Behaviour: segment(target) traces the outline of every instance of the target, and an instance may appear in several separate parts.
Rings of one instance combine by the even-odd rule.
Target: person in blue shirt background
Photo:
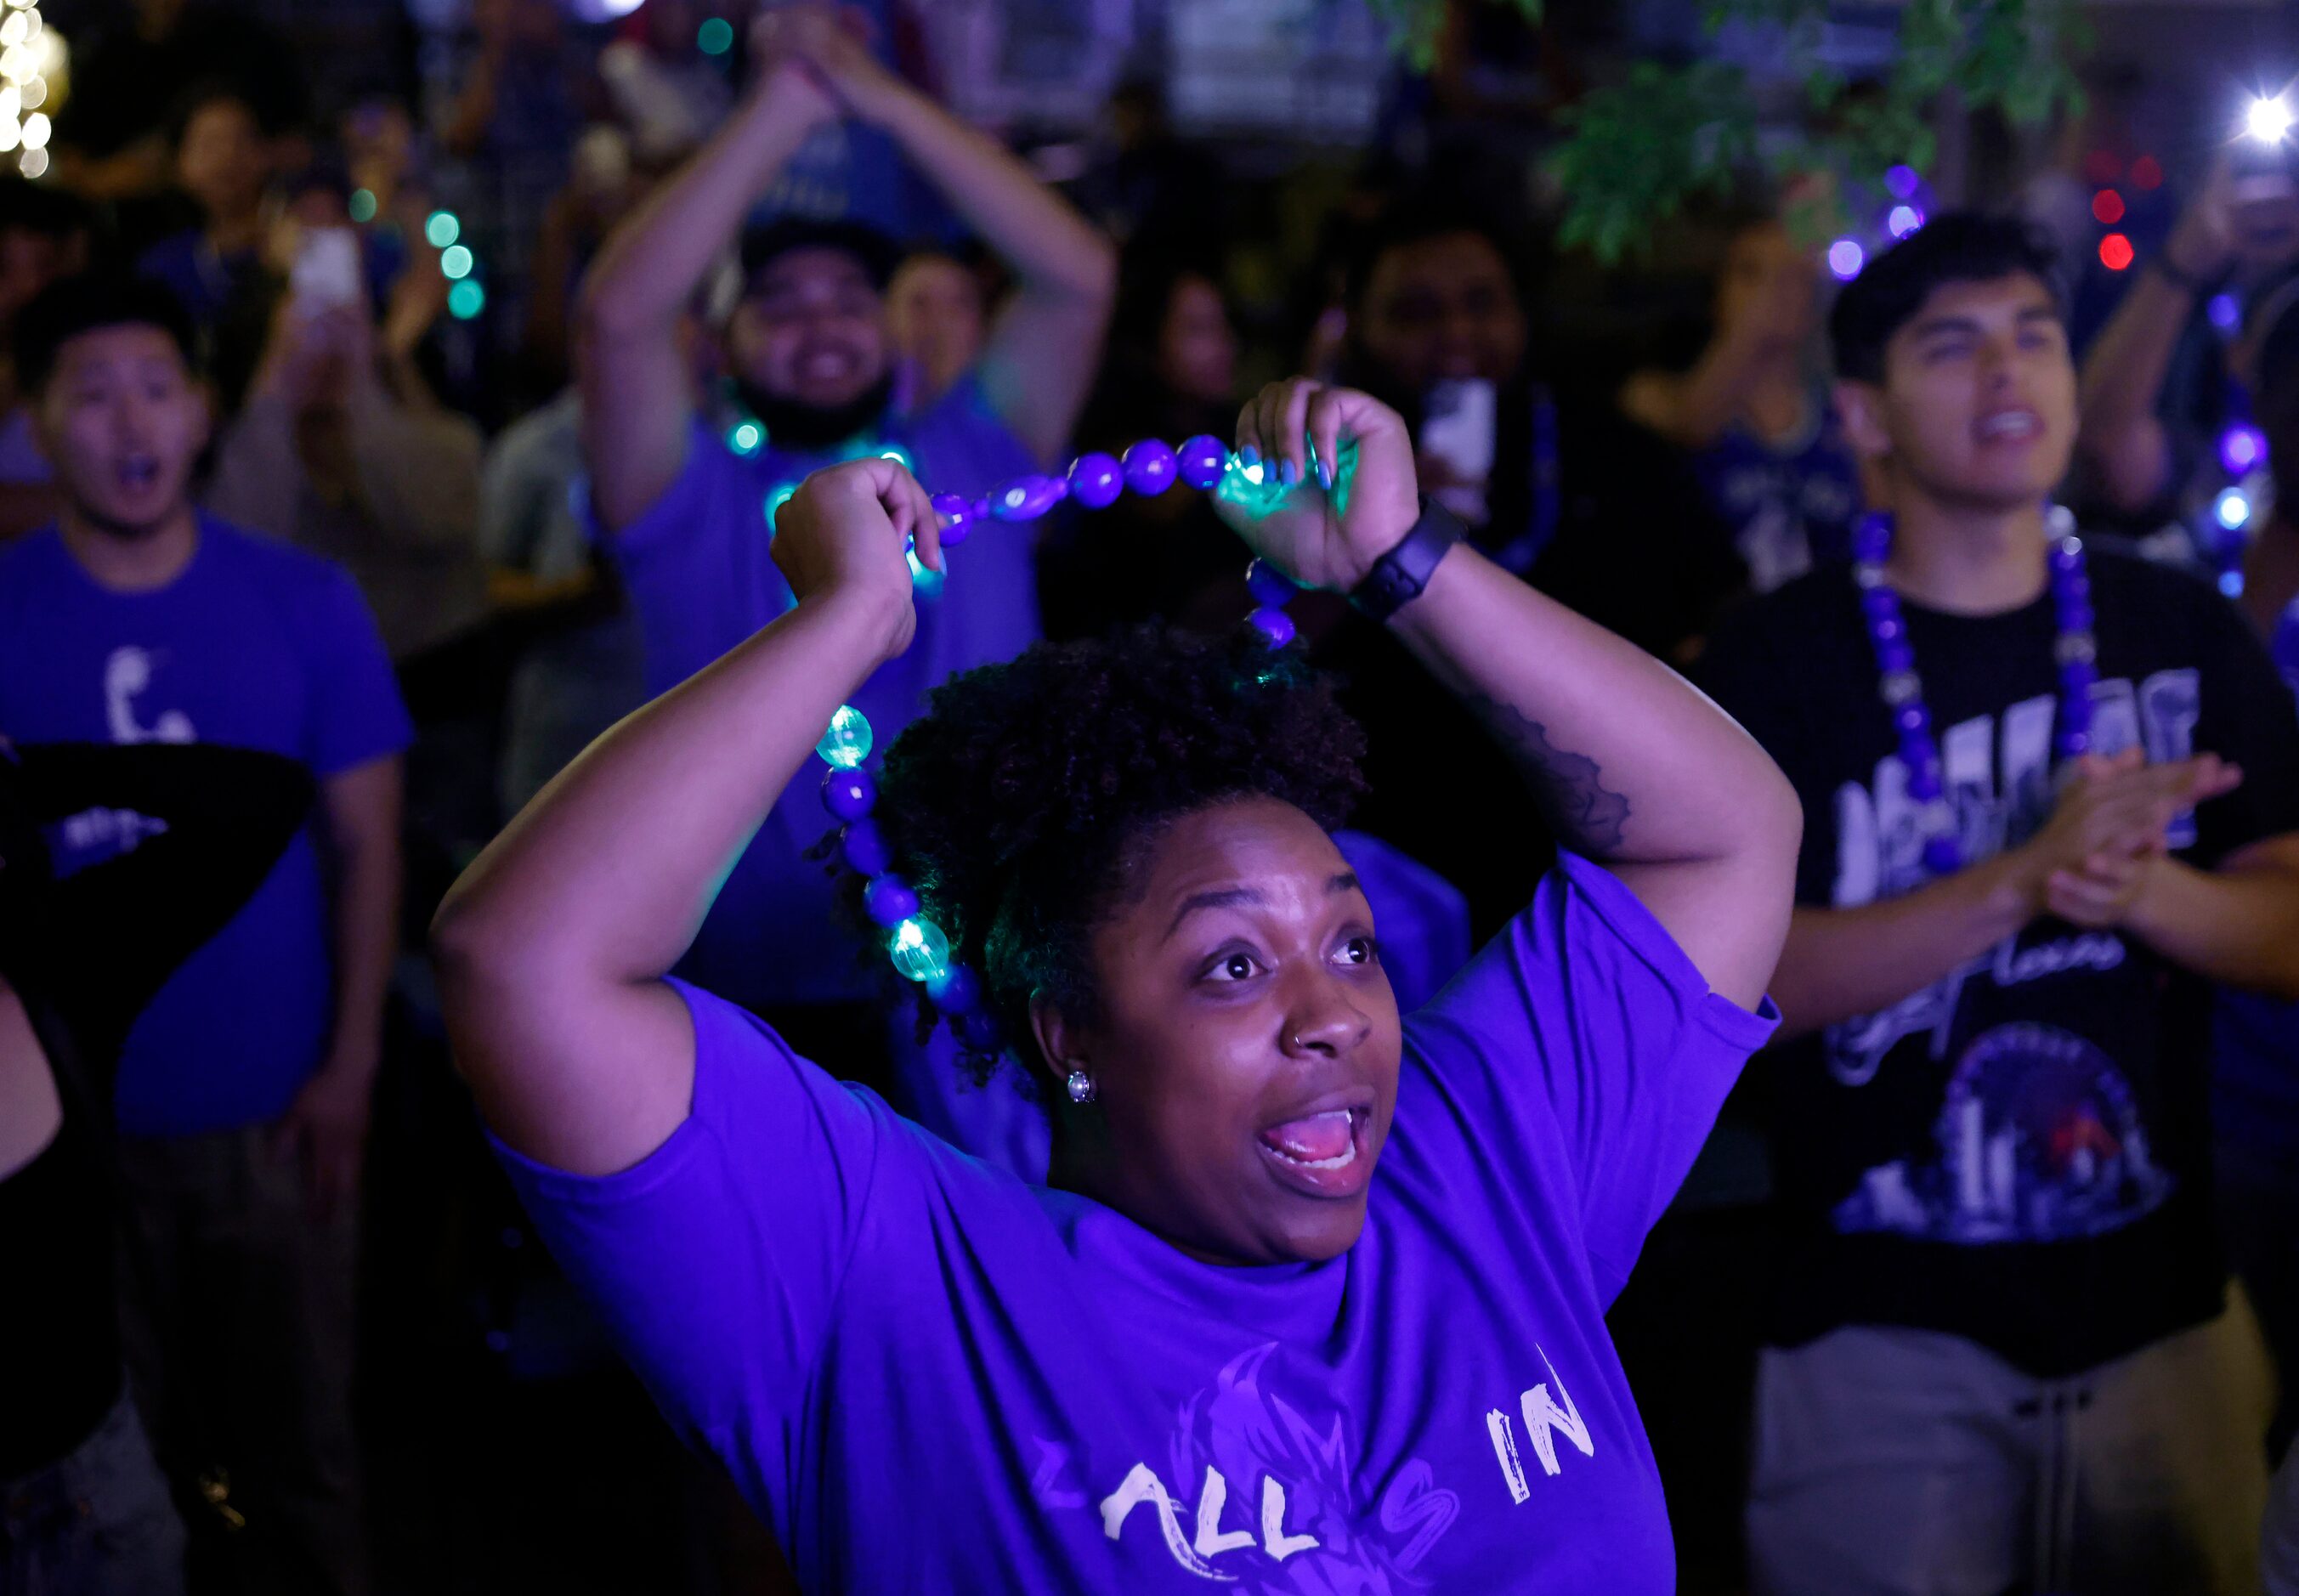
[[[579,374],[592,511],[640,620],[647,692],[661,693],[721,656],[790,606],[790,594],[768,557],[775,501],[813,470],[858,453],[899,451],[931,491],[983,495],[1008,478],[1056,462],[1093,378],[1116,278],[1113,246],[1016,158],[885,70],[830,7],[792,4],[761,17],[752,37],[757,82],[720,131],[615,232],[589,271],[578,319]],[[1007,264],[1016,282],[975,366],[922,410],[898,413],[884,291],[898,251],[863,222],[784,218],[744,233],[745,219],[813,131],[843,117],[881,129]],[[784,794],[718,899],[684,972],[805,1035],[828,1057],[884,1060],[888,1045],[854,938],[834,920],[831,878],[807,853],[827,829],[810,777]],[[999,528],[965,548],[966,580],[926,599],[915,646],[874,675],[855,702],[886,739],[922,711],[924,693],[954,671],[1014,656],[1039,632],[1031,550],[1027,536]],[[724,330],[724,362],[741,410],[721,418],[699,414],[679,324],[693,295],[739,235],[743,289]]]
[[[357,1592],[367,1589],[349,1393],[356,1201],[396,925],[402,759],[411,732],[374,623],[350,578],[335,565],[197,512],[187,485],[211,428],[187,315],[165,286],[145,279],[81,276],[52,286],[19,319],[16,368],[65,503],[58,522],[0,550],[0,733],[21,742],[213,743],[288,755],[310,769],[319,786],[318,822],[292,844],[245,908],[168,981],[127,1038],[117,1085],[130,1300],[125,1318],[131,1380],[194,1535],[194,1564],[236,1569],[240,1588]]]

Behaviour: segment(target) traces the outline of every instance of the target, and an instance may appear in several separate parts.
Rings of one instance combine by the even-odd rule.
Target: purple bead
[[[1067,478],[1073,499],[1089,510],[1103,510],[1116,502],[1124,490],[1125,479],[1118,460],[1105,453],[1091,453],[1075,459]]]
[[[2048,553],[2049,562],[2054,570],[2062,574],[2072,573],[2079,569],[2083,562],[2082,550],[2080,543],[2071,537],[2054,541],[2050,546]]]
[[[963,1047],[976,1052],[998,1052],[1002,1043],[997,1022],[987,1011],[976,1010],[956,1017],[952,1028]]]
[[[1872,639],[1879,647],[1905,636],[1905,625],[1896,613],[1874,618],[1870,626]]]
[[[826,774],[821,789],[825,807],[837,819],[850,822],[861,819],[872,810],[876,796],[875,783],[867,772],[860,769],[833,769]]]
[[[1896,594],[1888,586],[1863,590],[1860,600],[1863,612],[1872,625],[1888,619],[1896,619],[1900,614],[1899,602]]]
[[[1151,438],[1137,442],[1127,450],[1123,459],[1123,470],[1126,486],[1136,494],[1144,496],[1153,496],[1165,491],[1174,481],[1176,463],[1174,451],[1161,440]]]
[[[851,821],[841,833],[841,856],[849,868],[866,877],[879,877],[890,868],[892,858],[891,848],[876,822],[866,818]]]
[[[1248,618],[1249,623],[1262,634],[1269,648],[1281,648],[1293,641],[1297,628],[1282,608],[1263,606],[1253,611]]]
[[[1920,734],[1927,729],[1929,723],[1928,713],[1921,703],[1911,702],[1899,707],[1895,715],[1895,724],[1904,736]]]
[[[929,997],[939,1011],[950,1017],[968,1015],[980,1008],[982,993],[978,979],[967,966],[952,964],[946,975],[925,984]]]
[[[1299,586],[1281,570],[1266,561],[1257,558],[1249,564],[1246,576],[1249,590],[1257,603],[1266,607],[1282,608],[1299,592]]]
[[[1001,521],[1019,521],[1039,519],[1067,495],[1067,485],[1062,478],[1034,474],[1009,480],[1000,487],[993,498],[992,513]]]
[[[1176,465],[1179,478],[1188,486],[1200,490],[1211,488],[1222,478],[1228,462],[1228,450],[1220,440],[1209,435],[1199,435],[1185,440],[1178,453]]]
[[[881,873],[866,885],[863,902],[866,913],[874,924],[890,928],[918,913],[919,903],[916,892],[898,876]]]
[[[1943,786],[1937,770],[1913,772],[1909,784],[1909,794],[1918,802],[1928,803],[1942,796]]]
[[[2056,752],[2062,760],[2079,758],[2089,752],[2091,744],[2090,732],[2070,729],[2062,732],[2056,740]]]
[[[1855,529],[1853,544],[1856,559],[1867,563],[1880,563],[1888,553],[1893,528],[1892,519],[1888,513],[1878,511],[1863,516]]]
[[[951,527],[967,525],[973,519],[972,504],[962,495],[944,493],[932,495],[930,504],[946,530]]]
[[[970,507],[971,518],[969,525],[976,524],[992,520],[992,501],[986,497],[979,497],[974,500]]]
[[[1879,644],[1878,656],[1880,667],[1886,673],[1911,671],[1913,668],[1914,658],[1912,647],[1903,639],[1896,638]]]
[[[1940,837],[1927,841],[1923,848],[1923,860],[1927,869],[1936,876],[1951,875],[1961,869],[1963,862],[1960,846],[1953,838]]]

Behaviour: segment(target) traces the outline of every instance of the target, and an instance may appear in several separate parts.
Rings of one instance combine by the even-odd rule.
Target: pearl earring
[[[1074,1103],[1083,1104],[1093,1101],[1097,1093],[1095,1085],[1091,1077],[1083,1069],[1074,1069],[1067,1075],[1065,1085],[1068,1096]]]

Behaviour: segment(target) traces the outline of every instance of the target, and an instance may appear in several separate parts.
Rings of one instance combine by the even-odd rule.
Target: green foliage
[[[1548,163],[1564,197],[1560,239],[1611,262],[1647,242],[1656,226],[1703,195],[1722,194],[1743,176],[1833,178],[1830,192],[1873,187],[1892,164],[1926,168],[1935,154],[1930,121],[1941,96],[1953,92],[1970,111],[1996,110],[2015,123],[2034,124],[2080,104],[2068,57],[2077,42],[2070,0],[1905,0],[1891,66],[1881,78],[1847,80],[1821,54],[1829,0],[1708,0],[1704,17],[1712,34],[1729,22],[1779,29],[1789,62],[1804,80],[1805,116],[1786,137],[1768,127],[1760,143],[1756,104],[1742,69],[1722,62],[1637,62],[1623,81],[1594,89],[1560,117],[1565,136]],[[1372,0],[1410,58],[1425,68],[1441,33],[1447,0]],[[1538,21],[1541,0],[1492,0],[1517,4]],[[1838,225],[1842,218],[1820,216],[1813,225]]]

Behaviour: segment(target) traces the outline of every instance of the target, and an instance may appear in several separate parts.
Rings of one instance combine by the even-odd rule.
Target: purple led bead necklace
[[[1893,518],[1877,511],[1863,519],[1854,536],[1854,571],[1864,618],[1880,671],[1880,694],[1892,715],[1903,760],[1909,771],[1908,791],[1920,806],[1923,863],[1935,877],[1953,874],[1966,863],[1954,809],[1946,796],[1943,765],[1896,592],[1888,584],[1884,570],[1893,533]],[[2092,689],[2097,679],[2093,612],[2084,553],[2071,512],[2056,504],[2047,510],[2048,568],[2056,621],[2054,653],[2061,688],[2054,738],[2054,753],[2062,761],[2078,758],[2091,748]]]
[[[868,919],[886,934],[888,956],[900,975],[923,985],[936,1010],[950,1022],[961,1044],[975,1053],[994,1052],[1001,1043],[995,1020],[984,1008],[980,980],[968,967],[952,961],[947,935],[921,912],[917,892],[892,869],[892,849],[871,816],[877,795],[874,780],[863,766],[874,744],[874,734],[862,712],[846,704],[834,716],[816,750],[828,766],[821,788],[825,807],[842,826],[837,849],[844,864],[866,878],[862,902]],[[1098,452],[1078,456],[1063,477],[1032,474],[1008,481],[991,495],[971,501],[951,493],[932,495],[944,549],[958,547],[983,522],[1025,522],[1042,517],[1067,497],[1090,511],[1108,508],[1128,489],[1142,497],[1162,494],[1177,480],[1195,489],[1212,489],[1233,469],[1257,476],[1264,469],[1254,456],[1233,456],[1218,438],[1200,434],[1175,449],[1155,438],[1137,442],[1119,458]],[[1284,607],[1299,589],[1284,573],[1257,558],[1246,575],[1257,607],[1247,619],[1273,649],[1292,642],[1296,629]]]

